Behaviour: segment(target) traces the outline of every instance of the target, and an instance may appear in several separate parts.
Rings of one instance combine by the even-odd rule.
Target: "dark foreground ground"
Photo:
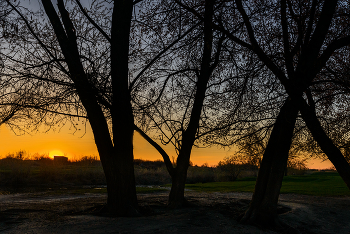
[[[104,194],[67,195],[49,195],[44,192],[40,192],[5,195],[0,195],[0,233],[81,233],[85,234],[92,233],[214,233],[277,233],[269,230],[262,230],[253,226],[239,224],[236,219],[247,207],[251,197],[251,193],[210,193],[188,192],[186,194],[191,206],[186,208],[175,210],[166,209],[167,192],[147,194],[138,194],[139,201],[144,217],[132,218],[106,217],[97,215],[97,211],[103,206],[106,198]],[[336,198],[286,194],[280,196],[280,220],[292,227],[281,233],[318,233],[337,234],[350,233],[350,197]]]

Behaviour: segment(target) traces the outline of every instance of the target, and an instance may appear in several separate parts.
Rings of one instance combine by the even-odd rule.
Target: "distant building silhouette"
[[[63,165],[68,163],[68,157],[62,156],[54,156],[54,164]]]

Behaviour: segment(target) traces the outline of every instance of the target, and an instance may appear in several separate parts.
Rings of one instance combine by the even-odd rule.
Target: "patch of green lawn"
[[[312,174],[303,176],[288,176],[284,179],[282,184],[281,193],[292,193],[309,195],[324,196],[350,196],[350,191],[338,173],[334,172],[320,172]]]
[[[281,193],[290,193],[311,195],[322,196],[350,196],[350,191],[345,184],[337,172],[319,172],[314,174],[299,176],[288,176],[284,177],[282,184]],[[255,185],[255,178],[245,178],[232,182],[215,182],[209,183],[187,184],[185,188],[197,191],[210,192],[253,192]]]

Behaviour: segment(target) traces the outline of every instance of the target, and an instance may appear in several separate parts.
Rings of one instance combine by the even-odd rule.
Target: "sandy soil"
[[[107,196],[100,194],[71,195],[63,196],[51,196],[44,193],[32,193],[8,195],[0,195],[0,233],[7,233],[94,233],[277,233],[269,230],[261,230],[254,226],[238,224],[237,218],[247,207],[252,194],[248,193],[207,193],[187,192],[186,194],[191,206],[186,208],[175,210],[166,209],[167,193],[139,194],[139,203],[144,216],[135,218],[108,217],[97,215],[97,212],[103,205]],[[283,231],[283,233],[312,233],[337,234],[350,233],[350,197],[336,198],[319,197],[287,194],[280,195],[280,220],[290,225],[290,229]]]

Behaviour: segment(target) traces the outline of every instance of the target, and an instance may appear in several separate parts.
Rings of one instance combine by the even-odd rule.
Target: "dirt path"
[[[251,193],[208,193],[186,192],[187,197],[192,206],[177,210],[170,210],[166,209],[167,193],[139,194],[139,200],[140,206],[145,216],[136,218],[105,217],[95,215],[105,202],[106,196],[99,194],[72,195],[60,196],[49,196],[44,193],[38,193],[7,195],[0,195],[0,233],[7,233],[138,233],[276,233],[271,231],[258,229],[257,227],[239,224],[236,219],[247,207],[251,197]],[[280,220],[295,228],[284,233],[312,233],[337,234],[350,233],[350,198],[329,198],[298,195],[282,194],[280,198]]]

